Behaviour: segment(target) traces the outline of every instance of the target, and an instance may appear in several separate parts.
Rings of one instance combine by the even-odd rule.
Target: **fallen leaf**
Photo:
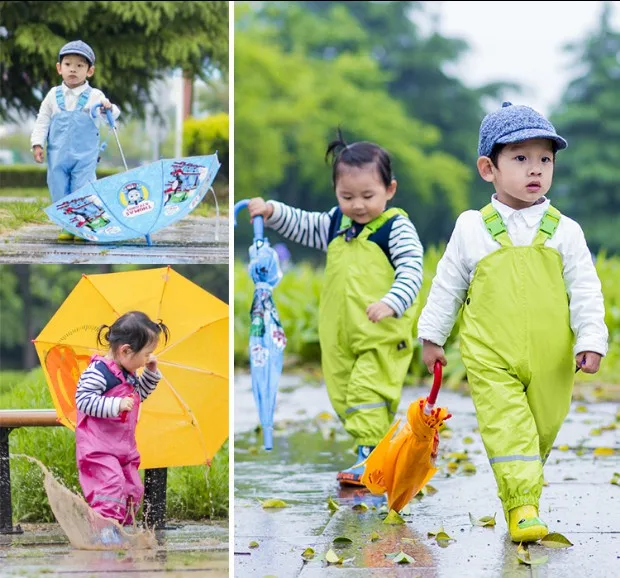
[[[467,436],[463,438],[463,443],[466,444],[470,444],[474,443],[474,439],[471,437]]]
[[[569,446],[567,445],[562,445],[558,447],[559,452],[560,451],[567,451],[569,450]]]
[[[454,462],[449,462],[446,466],[447,470],[451,473],[453,473],[457,471],[458,467],[458,462],[452,461]]]
[[[351,539],[345,536],[340,536],[333,539],[333,543],[341,545],[350,544],[353,542]]]
[[[325,560],[330,564],[341,564],[343,560],[343,557],[337,556],[339,555],[334,552],[335,551],[331,549],[326,553],[325,558]]]
[[[485,527],[486,526],[496,526],[496,513],[492,516],[484,516],[478,519],[474,518],[474,517],[470,512],[469,515],[470,521],[473,526]]]
[[[395,511],[394,510],[390,510],[383,522],[385,524],[390,524],[394,525],[399,524],[405,524],[405,522],[401,516]]]
[[[573,545],[566,537],[559,533],[550,533],[541,539],[541,543],[547,547],[552,548],[567,548]]]
[[[405,543],[416,544],[417,542],[417,540],[416,539],[403,537],[402,539],[401,537],[401,542]]]
[[[582,405],[578,405],[577,407],[576,405],[575,411],[578,413],[585,413],[588,411],[586,406]]]
[[[610,483],[614,485],[616,485],[620,486],[620,473],[616,472],[613,475]]]
[[[446,457],[451,460],[456,461],[463,461],[468,459],[469,457],[467,452],[463,452],[453,452],[449,453]]]
[[[315,554],[315,550],[313,548],[309,547],[300,555],[305,559],[308,560],[313,558]]]
[[[429,484],[428,484],[424,487],[424,491],[426,495],[432,495],[436,494],[438,490],[433,486]]]
[[[248,546],[250,547],[248,548],[257,548],[259,545],[260,544],[256,541],[251,541]]]
[[[358,511],[365,511],[369,509],[367,505],[365,503],[361,503],[353,506],[352,509]]]
[[[593,452],[594,456],[609,456],[614,455],[615,452],[613,448],[605,447],[598,447],[600,448],[596,448]]]
[[[327,504],[330,511],[334,512],[338,510],[339,510],[340,507],[339,506],[331,497],[328,497]]]
[[[440,431],[440,436],[446,439],[449,439],[453,437],[453,431],[447,428]]]
[[[443,532],[440,532],[435,536],[437,544],[441,547],[447,547],[451,541],[456,541],[456,540],[450,537],[447,533]]]
[[[590,435],[593,436],[600,436],[602,433],[600,428],[594,428],[590,431]]]
[[[282,508],[287,507],[287,503],[282,500],[276,499],[269,499],[262,502],[262,505],[264,509],[275,508]]]
[[[373,542],[377,541],[381,539],[381,536],[375,531],[373,531],[370,536],[370,541]]]
[[[439,530],[432,532],[434,531],[431,531],[427,532],[427,536],[430,537],[434,537],[438,534],[443,533],[444,531],[443,525],[442,525]]]
[[[465,462],[462,466],[462,470],[464,474],[472,475],[476,473],[476,468],[474,464],[470,462]]]
[[[396,555],[393,559],[394,564],[404,564],[415,563],[415,559],[412,557],[401,551],[401,552]]]
[[[517,549],[517,557],[520,563],[527,565],[538,565],[546,563],[548,560],[548,556],[540,557],[536,559],[531,559],[531,556],[528,550],[523,547],[520,543]]]

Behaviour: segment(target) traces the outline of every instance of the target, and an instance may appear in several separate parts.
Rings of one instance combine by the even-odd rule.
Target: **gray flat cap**
[[[568,146],[566,140],[557,134],[553,125],[542,115],[528,106],[520,105],[514,105],[509,102],[504,102],[501,108],[485,116],[480,126],[478,150],[479,156],[489,156],[495,144],[502,144],[513,143],[536,138],[546,138],[552,140],[557,144],[558,150],[564,149]]]
[[[95,54],[93,50],[89,45],[84,42],[80,40],[75,40],[77,41],[72,41],[64,45],[59,52],[58,61],[61,61],[62,56],[70,54],[75,54],[83,56],[87,60],[88,60],[91,66],[95,64]]]

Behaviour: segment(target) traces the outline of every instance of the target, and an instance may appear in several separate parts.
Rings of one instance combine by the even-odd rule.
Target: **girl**
[[[162,323],[154,323],[143,312],[131,311],[118,318],[111,326],[102,325],[97,336],[97,343],[110,347],[106,356],[94,355],[78,381],[76,395],[77,414],[76,437],[76,454],[80,483],[86,500],[92,509],[104,517],[113,519],[123,525],[132,525],[143,496],[144,488],[138,471],[140,460],[135,437],[139,406],[155,389],[162,376],[157,368],[157,361],[153,353],[157,347],[162,332],[167,343],[169,336],[168,328]],[[143,366],[144,370],[139,377],[136,371]]]
[[[363,470],[358,464],[364,460],[388,430],[400,401],[402,386],[411,361],[414,317],[412,306],[422,284],[423,249],[414,226],[403,211],[396,208],[386,209],[387,204],[395,195],[397,183],[392,174],[390,157],[384,149],[370,142],[359,142],[347,145],[338,131],[338,139],[328,145],[326,156],[333,155],[332,180],[338,205],[327,212],[308,212],[273,201],[266,202],[261,198],[252,199],[248,205],[250,216],[263,215],[266,225],[291,240],[327,252],[327,262],[319,312],[319,335],[322,354],[322,367],[330,401],[348,433],[356,440],[358,458],[354,466],[338,473],[337,478],[342,484],[361,485]]]

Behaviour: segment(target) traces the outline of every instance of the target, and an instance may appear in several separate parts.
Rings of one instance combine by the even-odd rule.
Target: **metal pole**
[[[11,429],[2,427],[0,430],[0,534],[20,534],[24,532],[19,525],[14,528],[12,524],[11,484],[10,479],[9,444],[9,434]]]

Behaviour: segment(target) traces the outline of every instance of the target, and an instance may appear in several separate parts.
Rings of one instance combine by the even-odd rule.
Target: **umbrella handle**
[[[425,405],[425,413],[430,413],[434,406],[436,402],[440,387],[441,387],[442,375],[442,365],[440,361],[436,361],[434,367],[434,378],[432,388]]]
[[[108,123],[112,129],[115,127],[111,109],[106,109],[105,111]],[[102,103],[96,103],[91,109],[91,115],[93,119],[96,118],[98,108],[102,107]]]
[[[256,216],[252,219],[254,231],[254,241],[262,241],[264,238],[264,222],[262,216]],[[234,206],[234,225],[236,228],[237,222],[237,213],[241,210],[247,207],[249,203],[249,199],[245,199],[237,202]]]

